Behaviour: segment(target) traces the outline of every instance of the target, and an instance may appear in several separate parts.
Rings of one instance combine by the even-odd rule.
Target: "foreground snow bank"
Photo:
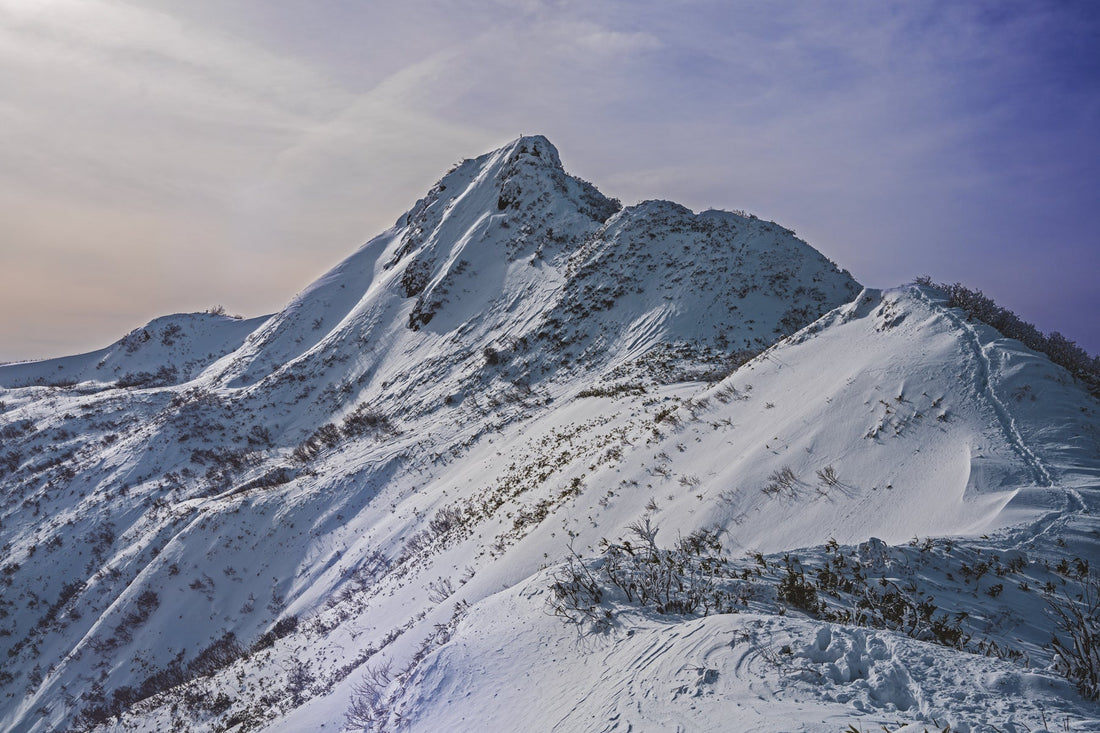
[[[392,702],[393,720],[403,719],[402,730],[423,731],[453,730],[604,731],[649,730],[730,731],[842,731],[850,724],[868,730],[919,723],[914,730],[950,725],[955,732],[1043,730],[1044,722],[1073,730],[1089,730],[1095,711],[1078,699],[1068,682],[1048,673],[992,658],[965,654],[888,631],[848,627],[801,617],[743,613],[694,618],[662,616],[646,612],[620,613],[610,630],[585,633],[549,614],[546,602],[552,575],[546,571],[471,608],[452,640],[427,658]]]

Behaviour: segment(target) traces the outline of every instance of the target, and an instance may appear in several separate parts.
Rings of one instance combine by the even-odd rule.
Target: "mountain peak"
[[[525,135],[519,137],[503,149],[510,152],[509,161],[515,161],[526,159],[530,162],[540,162],[545,165],[564,171],[557,148],[544,135]]]

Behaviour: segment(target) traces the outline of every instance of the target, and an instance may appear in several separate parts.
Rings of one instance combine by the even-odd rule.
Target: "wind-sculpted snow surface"
[[[996,658],[962,653],[886,631],[824,623],[803,617],[748,612],[691,618],[625,613],[605,632],[583,634],[543,613],[548,578],[537,575],[530,583],[483,601],[461,624],[452,640],[424,661],[398,697],[389,703],[407,730],[635,731],[639,730],[819,732],[837,733],[854,724],[866,730],[897,729],[910,722],[922,724],[912,730],[1001,731],[1021,732],[1069,723],[1074,730],[1095,730],[1094,707],[1075,698],[1071,685],[1055,675]]]
[[[544,137],[528,137],[454,168],[404,216],[269,318],[249,322],[204,315],[166,317],[92,356],[0,367],[0,660],[0,729],[315,730],[351,725],[386,730],[710,728],[754,730],[835,730],[919,721],[967,730],[1036,728],[1038,705],[1083,731],[1098,722],[1057,667],[1049,641],[1057,626],[1045,609],[1085,589],[1097,551],[1098,406],[1063,369],[985,326],[963,322],[931,288],[868,291],[786,229],[753,217],[649,201],[626,208],[563,170],[557,152]],[[706,528],[724,565],[752,573],[750,604],[647,605],[602,594],[579,627],[545,603],[554,572],[595,562],[647,520],[666,548]],[[776,569],[795,548],[812,582],[841,546],[855,547],[881,537],[883,561],[851,555],[859,571],[831,566],[817,605],[800,605],[805,583]],[[953,551],[935,539],[923,555],[908,544],[914,537],[955,537]]]

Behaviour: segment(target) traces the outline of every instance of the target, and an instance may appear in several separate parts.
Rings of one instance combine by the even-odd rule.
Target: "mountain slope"
[[[23,731],[118,725],[128,729],[297,730],[339,726],[368,670],[401,672],[380,691],[386,726],[438,730],[444,715],[476,716],[484,701],[438,708],[447,678],[489,663],[471,650],[519,639],[500,614],[544,613],[548,574],[573,552],[595,561],[644,517],[657,524],[661,541],[714,530],[731,561],[801,548],[820,558],[829,539],[853,547],[873,536],[898,546],[916,535],[985,542],[983,552],[1029,552],[1031,563],[1096,555],[1097,405],[1059,366],[947,308],[934,289],[861,290],[851,277],[779,225],[727,212],[694,213],[666,201],[625,207],[563,171],[557,151],[543,137],[529,137],[455,167],[408,213],[269,318],[245,322],[173,315],[165,323],[195,324],[183,350],[153,353],[124,367],[153,374],[176,367],[175,379],[89,383],[92,356],[71,358],[78,383],[49,386],[56,363],[0,365],[0,533],[8,558],[0,573],[0,645],[10,663],[0,679],[0,727]],[[970,615],[967,630],[1049,664],[1050,623],[1031,622],[1037,607],[1018,586],[1085,581],[1034,569],[1010,586],[992,611],[966,591],[937,590]],[[691,621],[619,601],[612,613],[659,649],[662,629]],[[954,558],[981,550],[968,545],[964,553],[939,552],[916,582],[950,590]],[[608,653],[595,701],[628,679],[612,673],[630,651]],[[1044,704],[1086,723],[1064,681]],[[529,631],[564,643],[574,628],[542,615]],[[729,709],[699,704],[683,725],[705,727]],[[764,573],[753,613],[778,613]],[[715,619],[691,626],[708,637],[741,622]],[[894,641],[888,628],[883,641],[913,655],[927,639]],[[965,650],[928,652],[969,671]],[[569,679],[569,664],[544,666],[543,681]],[[855,718],[884,710],[837,702]],[[544,719],[518,717],[511,724],[549,730]],[[779,730],[789,708],[779,705],[767,728]],[[524,707],[503,694],[499,715]],[[808,634],[792,611],[787,632]],[[560,729],[584,727],[574,715]],[[928,721],[935,705],[912,714]]]
[[[561,571],[543,572],[471,607],[449,641],[383,688],[378,718],[388,725],[416,730],[516,727],[535,730],[728,729],[731,718],[740,730],[839,730],[866,716],[865,726],[912,721],[973,730],[1023,730],[1064,718],[1071,730],[1094,730],[1096,715],[1063,678],[1039,671],[1051,661],[1046,600],[1082,591],[1081,563],[1096,555],[1096,406],[1062,369],[990,329],[962,322],[928,290],[912,287],[884,293],[869,291],[713,386],[691,386],[649,404],[659,419],[625,440],[622,460],[585,472],[585,491],[557,513],[564,522],[536,528],[515,549],[533,571],[541,557],[559,555],[562,529],[582,554],[600,556],[598,539],[632,536],[630,524],[648,516],[670,543],[704,526],[717,528],[729,556],[744,570],[772,567],[746,590],[745,616],[698,619],[641,608],[610,584],[598,609],[613,620],[582,635],[549,611],[563,609],[551,590]],[[913,603],[933,602],[932,618],[948,626],[960,612],[963,653],[909,638],[896,630],[860,631],[798,616],[779,621],[774,614],[793,605],[776,597],[786,553],[797,548],[808,577],[834,554],[857,558],[872,586],[912,586]],[[997,569],[986,580],[972,570],[985,562]],[[880,540],[853,546],[870,535],[902,546],[888,551]],[[795,479],[785,484],[774,476],[790,467]],[[955,536],[945,543],[910,537]],[[841,594],[833,612],[854,600]],[[928,622],[917,637],[934,638]],[[837,479],[820,477],[831,466]],[[819,549],[838,539],[837,550]]]
[[[41,361],[0,365],[0,387],[11,389],[30,386],[55,387],[80,387],[88,391],[113,386],[131,387],[152,385],[163,386],[191,381],[216,360],[240,347],[245,338],[268,318],[241,319],[209,313],[193,313],[160,317],[133,331],[110,346],[90,353]]]

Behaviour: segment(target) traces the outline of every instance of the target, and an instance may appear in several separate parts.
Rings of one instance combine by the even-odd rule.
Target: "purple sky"
[[[221,305],[248,316],[273,311],[365,240],[392,224],[452,163],[496,147],[521,134],[544,133],[558,146],[567,169],[626,202],[665,197],[695,208],[744,209],[788,226],[867,285],[888,288],[923,274],[981,289],[1045,331],[1059,330],[1095,354],[1100,347],[1100,5],[1093,2],[737,2],[624,0],[620,2],[264,0],[0,0],[0,221],[4,223],[0,280],[0,361],[60,355],[101,347],[157,315]]]

